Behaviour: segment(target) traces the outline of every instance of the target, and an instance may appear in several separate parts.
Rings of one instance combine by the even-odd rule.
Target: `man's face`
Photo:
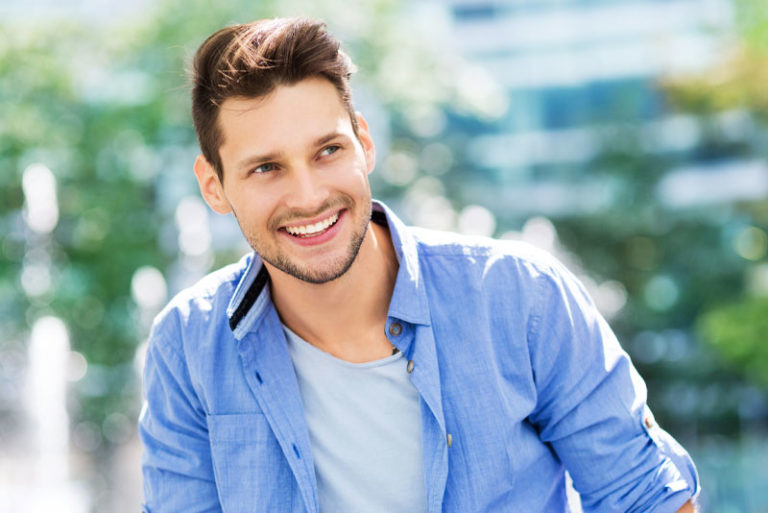
[[[359,140],[354,134],[348,112],[333,85],[325,79],[310,78],[289,86],[279,86],[265,98],[229,98],[220,106],[219,123],[224,142],[219,148],[224,172],[223,185],[198,170],[201,161],[196,162],[196,172],[206,199],[217,212],[233,212],[247,241],[269,266],[301,280],[313,283],[325,283],[342,275],[352,264],[365,237],[371,211],[371,194],[367,175],[374,168],[374,149],[364,120],[360,117]]]

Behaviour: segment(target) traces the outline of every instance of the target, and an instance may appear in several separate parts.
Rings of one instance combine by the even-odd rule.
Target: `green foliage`
[[[733,0],[733,4],[735,8],[737,28],[742,38],[744,44],[758,52],[768,53],[768,6],[763,0]]]
[[[29,164],[42,163],[51,169],[58,180],[59,224],[44,248],[51,256],[53,281],[49,290],[40,295],[17,295],[2,302],[3,313],[16,311],[14,331],[23,337],[25,322],[52,313],[66,320],[73,348],[86,356],[93,369],[79,385],[78,415],[100,424],[114,411],[136,412],[136,383],[118,378],[120,366],[131,365],[141,333],[137,333],[129,285],[133,271],[140,265],[164,266],[169,259],[156,249],[158,234],[153,186],[142,169],[136,169],[136,156],[157,146],[158,136],[165,124],[154,113],[153,99],[149,96],[125,103],[103,101],[105,83],[93,74],[114,72],[119,80],[119,60],[110,58],[114,48],[93,49],[98,35],[77,24],[59,23],[55,31],[26,28],[1,31],[5,38],[1,63],[4,78],[0,98],[7,123],[0,136],[0,159],[3,163],[2,212],[4,224],[17,224],[4,244],[2,259],[3,279],[16,281],[35,246],[35,236],[19,224],[19,212],[23,199],[19,185],[22,172]],[[111,69],[90,68],[99,59],[110,60]],[[105,407],[92,408],[97,401]]]
[[[768,49],[760,50],[747,46],[736,48],[713,69],[709,69],[702,73],[670,79],[663,84],[673,104],[683,111],[691,111],[703,114],[713,114],[734,109],[746,109],[765,121],[768,121],[768,90],[765,86],[768,81]]]
[[[752,297],[713,309],[703,314],[697,323],[697,329],[701,337],[714,346],[728,363],[745,374],[750,379],[764,387],[768,387],[768,346],[765,342],[768,331],[768,297]]]
[[[764,141],[768,122],[768,57],[768,4],[760,0],[734,0],[738,40],[728,52],[718,57],[716,66],[697,74],[675,77],[661,84],[673,105],[680,110],[698,118],[704,134],[702,158],[719,158],[732,156],[765,157]],[[695,323],[697,333],[735,371],[762,386],[768,385],[768,356],[764,343],[768,305],[765,298],[747,296],[743,284],[750,281],[744,278],[752,268],[750,263],[743,260],[739,263],[731,260],[731,268],[743,277],[737,281],[736,277],[714,289],[702,288],[698,297],[702,299]],[[728,234],[729,226],[752,225],[754,233],[763,234],[768,222],[768,200],[733,205],[732,209],[721,212],[722,219],[731,221],[723,227],[723,235]],[[723,127],[722,115],[730,112],[742,112],[755,122],[750,133],[742,135],[737,142]],[[743,254],[744,258],[765,259],[764,249],[753,255]],[[710,266],[712,274],[722,274],[724,265]]]
[[[674,77],[664,82],[663,86],[673,104],[684,111],[702,114],[713,114],[732,109],[745,109],[768,123],[768,89],[765,85],[768,81],[768,4],[763,0],[733,0],[736,17],[736,27],[739,35],[738,43],[731,48],[729,52],[718,57],[719,63],[712,68],[699,73]]]

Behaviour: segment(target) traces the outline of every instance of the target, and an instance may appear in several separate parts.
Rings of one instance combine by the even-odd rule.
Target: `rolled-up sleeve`
[[[160,326],[155,325],[148,346],[144,375],[145,402],[139,421],[139,434],[144,447],[142,462],[144,500],[142,506],[146,513],[183,512],[188,513],[217,512],[221,511],[215,483],[205,414],[192,385],[186,363],[180,354],[168,342],[174,336],[164,332]]]
[[[613,333],[579,282],[559,264],[553,264],[553,268],[540,279],[538,292],[539,303],[528,328],[528,340],[537,396],[536,410],[530,419],[539,431],[541,439],[550,444],[571,475],[585,511],[608,512],[674,512],[698,492],[699,484],[695,467],[687,452],[667,433],[657,425],[646,403],[646,386]]]

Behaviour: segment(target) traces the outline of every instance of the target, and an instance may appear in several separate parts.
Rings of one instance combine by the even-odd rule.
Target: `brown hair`
[[[223,179],[223,167],[219,152],[223,139],[218,120],[220,106],[226,99],[236,97],[255,98],[269,94],[277,86],[294,84],[306,78],[319,76],[328,79],[335,87],[349,114],[354,133],[358,133],[357,121],[352,103],[349,82],[354,66],[346,54],[340,50],[340,42],[328,33],[323,22],[302,18],[282,19],[276,18],[227,27],[212,34],[197,50],[193,62],[192,117],[202,153],[215,170],[221,182]]]

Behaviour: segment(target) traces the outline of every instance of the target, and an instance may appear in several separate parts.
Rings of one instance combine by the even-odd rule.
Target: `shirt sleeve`
[[[214,476],[205,414],[190,380],[189,373],[184,358],[168,344],[156,324],[148,345],[144,375],[145,401],[139,421],[139,434],[144,448],[142,463],[144,501],[142,505],[144,513],[212,513],[221,511]]]
[[[695,466],[686,451],[666,432],[657,425],[646,403],[646,386],[613,333],[598,311],[581,284],[561,265],[553,263],[553,272],[542,274],[538,292],[539,308],[532,316],[528,331],[529,348],[537,395],[536,411],[529,417],[539,431],[541,439],[550,444],[572,477],[575,489],[580,493],[584,512],[675,512],[700,490]]]

